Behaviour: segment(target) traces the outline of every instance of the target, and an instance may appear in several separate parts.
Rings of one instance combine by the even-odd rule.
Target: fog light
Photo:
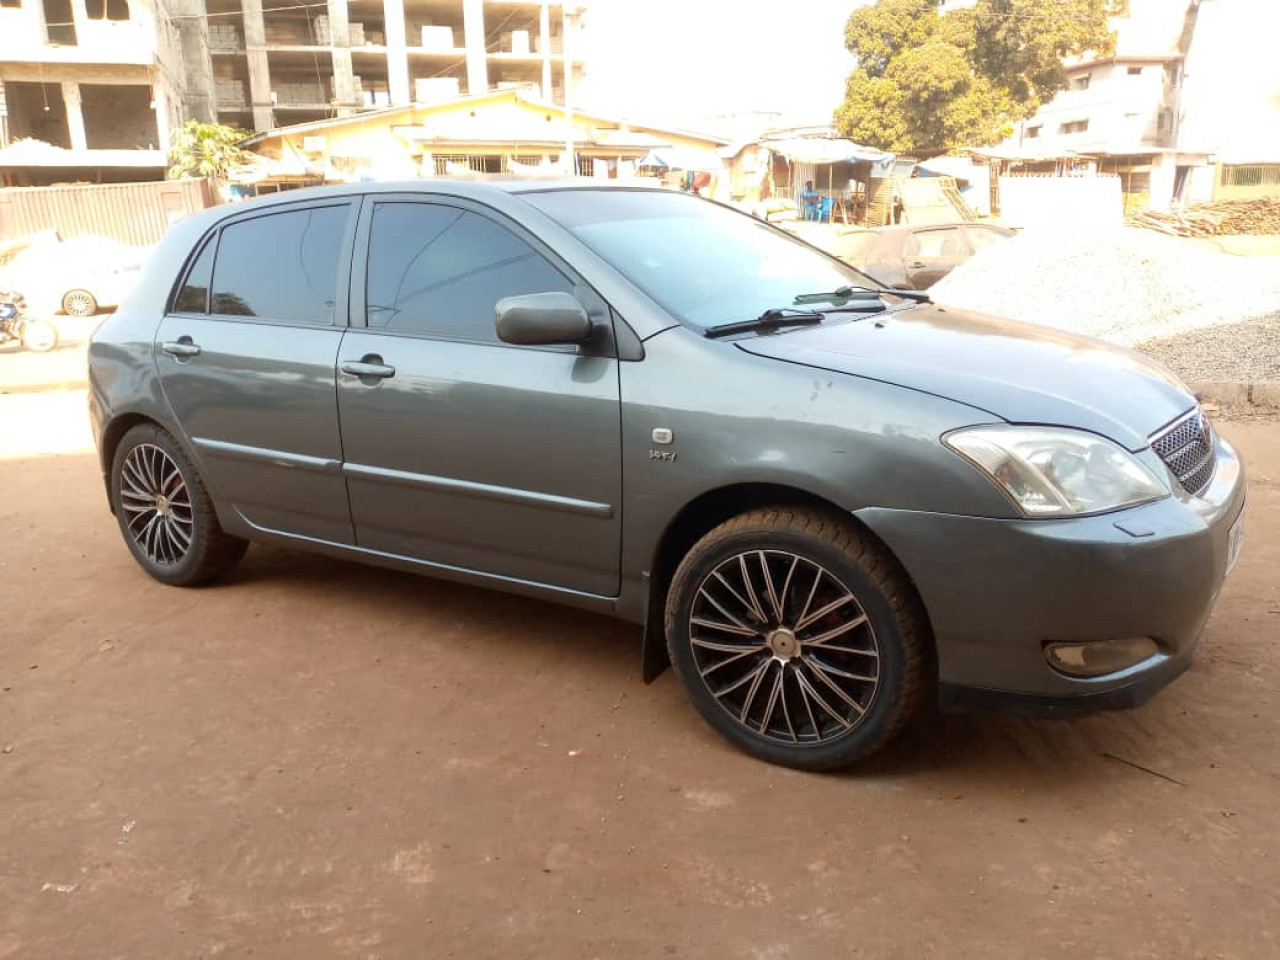
[[[1085,642],[1051,642],[1044,647],[1045,657],[1051,666],[1062,673],[1082,677],[1095,677],[1123,670],[1152,656],[1159,651],[1155,641],[1148,637],[1127,637]]]

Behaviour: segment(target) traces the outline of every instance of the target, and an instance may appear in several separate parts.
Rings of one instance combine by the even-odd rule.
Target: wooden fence
[[[212,205],[214,196],[206,179],[175,181],[0,189],[0,240],[14,240],[40,231],[55,230],[64,239],[85,235],[107,236],[127,244],[145,246],[157,243],[172,223]]]

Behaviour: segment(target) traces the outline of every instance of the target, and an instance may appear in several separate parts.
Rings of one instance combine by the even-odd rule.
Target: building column
[[[161,41],[156,48],[161,69],[154,83],[164,91],[166,124],[193,119],[208,123],[218,121],[218,107],[209,46],[209,34],[204,0],[170,0],[169,11],[175,31],[172,43],[166,37],[165,31],[160,32]]]
[[[385,39],[387,47],[387,63],[389,94],[391,105],[407,105],[416,98],[411,92],[406,47],[406,24],[403,0],[384,0]],[[412,44],[418,47],[420,38],[410,38],[416,41]]]
[[[275,127],[271,102],[271,88],[267,54],[265,47],[265,28],[262,0],[242,0],[243,26],[254,130],[264,131]]]
[[[62,96],[68,125],[70,146],[74,150],[84,150],[88,149],[79,83],[65,81],[61,83]]]
[[[347,0],[328,0],[328,10],[333,78],[332,99],[337,100],[337,116],[348,116],[354,112],[356,101],[353,69],[350,48],[349,10]]]
[[[550,103],[554,101],[552,90],[551,41],[549,4],[544,0],[541,4],[539,21],[540,51],[542,55],[542,99],[546,102]]]
[[[170,147],[170,119],[169,112],[170,106],[168,92],[162,84],[162,79],[157,72],[153,72],[152,87],[153,108],[156,118],[156,130],[159,149],[167,154]]]
[[[562,76],[564,105],[569,108],[573,94],[573,83],[577,79],[573,60],[577,37],[576,28],[581,12],[576,3],[564,3],[562,10]]]
[[[487,93],[489,88],[487,69],[487,53],[485,39],[484,6],[483,0],[463,0],[463,13],[467,70],[468,95],[477,95]]]
[[[70,0],[72,19],[76,31],[77,41],[78,44],[84,44],[85,40],[83,35],[85,25],[88,19],[87,14],[87,9],[85,0]]]

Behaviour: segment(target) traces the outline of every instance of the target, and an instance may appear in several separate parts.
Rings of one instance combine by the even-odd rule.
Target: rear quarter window
[[[208,309],[208,296],[213,267],[216,238],[211,237],[204,245],[188,273],[186,278],[175,299],[173,308],[174,312],[205,314]]]

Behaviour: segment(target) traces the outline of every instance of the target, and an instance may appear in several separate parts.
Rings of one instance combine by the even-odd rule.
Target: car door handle
[[[916,269],[927,267],[923,261],[917,260],[907,265],[911,268]]]
[[[362,378],[374,378],[379,379],[390,378],[395,375],[395,367],[381,363],[381,357],[374,355],[369,355],[358,361],[342,361],[339,368],[343,373]]]
[[[164,342],[160,348],[168,355],[181,359],[187,359],[197,356],[201,353],[201,347],[193,343],[190,337],[183,337],[175,342]]]

